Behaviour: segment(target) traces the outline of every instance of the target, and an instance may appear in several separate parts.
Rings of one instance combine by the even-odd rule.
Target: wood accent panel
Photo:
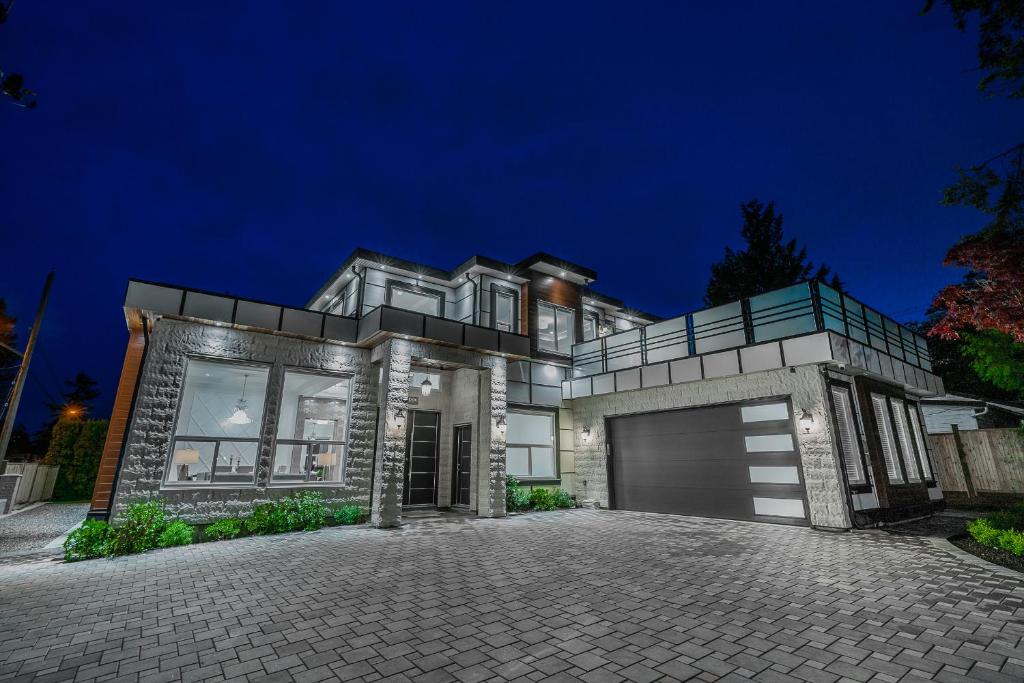
[[[101,457],[89,513],[104,513],[109,510],[121,451],[125,436],[131,417],[131,409],[145,348],[145,336],[141,327],[133,327],[129,338],[107,433]]]
[[[550,360],[562,363],[570,361],[569,357],[538,350],[537,332],[538,302],[543,301],[574,310],[575,341],[582,340],[582,313],[583,289],[580,285],[537,271],[530,271],[529,294],[524,298],[528,300],[527,328],[530,332],[531,355],[542,360]]]
[[[529,283],[523,283],[520,287],[520,327],[519,334],[528,335],[531,328],[529,321],[529,304],[530,300],[529,291]]]

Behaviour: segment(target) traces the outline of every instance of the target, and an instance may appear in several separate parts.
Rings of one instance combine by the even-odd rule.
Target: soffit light
[[[236,425],[245,425],[250,424],[252,420],[247,412],[247,402],[244,397],[248,374],[243,375],[243,386],[241,396],[236,404],[234,413],[227,419],[228,423]]]

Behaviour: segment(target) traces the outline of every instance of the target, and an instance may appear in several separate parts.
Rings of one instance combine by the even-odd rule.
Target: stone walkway
[[[112,560],[0,567],[0,681],[347,680],[379,681],[582,680],[592,682],[675,680],[839,681],[982,680],[1020,683],[1024,678],[1024,581],[1019,573],[969,563],[921,538],[875,533],[830,534],[803,528],[624,512],[579,510],[525,515],[503,520],[423,521],[392,532],[360,527],[204,544]]]
[[[11,515],[0,517],[0,555],[30,551],[40,551],[53,540],[61,536],[84,519],[89,508],[89,504],[61,503],[48,503]]]

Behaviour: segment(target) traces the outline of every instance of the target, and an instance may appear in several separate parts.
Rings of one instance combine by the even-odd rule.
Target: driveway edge
[[[990,570],[995,570],[1019,578],[1021,573],[1003,566],[985,560],[963,550],[956,546],[946,539],[940,538],[930,537],[925,539],[935,548],[946,552],[967,563]]]

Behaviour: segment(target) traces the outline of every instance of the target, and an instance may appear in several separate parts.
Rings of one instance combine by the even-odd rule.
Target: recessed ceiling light
[[[564,270],[560,272],[560,277],[564,277],[566,274]]]

